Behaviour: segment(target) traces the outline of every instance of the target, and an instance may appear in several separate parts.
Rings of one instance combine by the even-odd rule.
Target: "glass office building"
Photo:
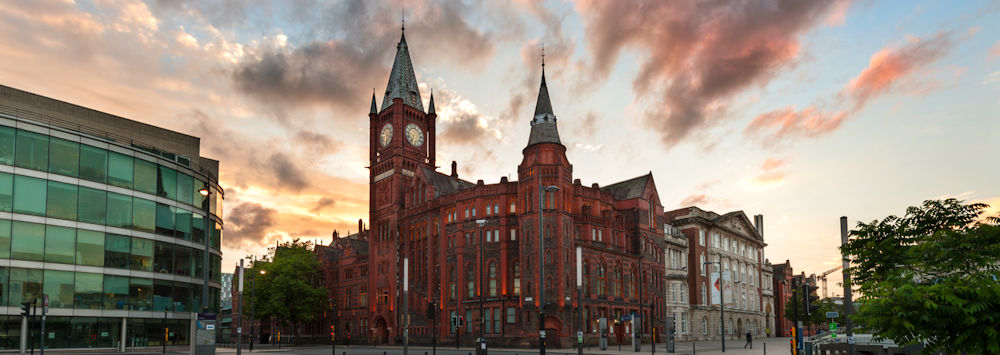
[[[164,340],[164,327],[169,329],[168,345],[189,345],[193,312],[206,305],[211,313],[219,308],[223,190],[218,185],[218,162],[198,156],[199,139],[0,85],[0,350],[19,349],[22,330],[21,304],[48,296],[49,308],[46,325],[46,348],[107,348],[160,346]],[[203,305],[203,272],[209,272],[209,300]],[[198,191],[207,188],[211,192],[206,198]],[[206,266],[206,234],[209,247]]]

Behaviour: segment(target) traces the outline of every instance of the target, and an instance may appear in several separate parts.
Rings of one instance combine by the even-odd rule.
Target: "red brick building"
[[[317,245],[314,250],[322,264],[325,284],[330,292],[331,303],[321,319],[323,330],[320,334],[328,333],[330,324],[334,326],[335,334],[338,344],[368,344],[372,342],[369,320],[369,294],[368,231],[364,229],[363,222],[359,220],[358,228],[360,232],[341,237],[335,230],[332,243],[327,246]]]
[[[787,337],[791,336],[791,329],[794,323],[786,317],[786,311],[791,311],[785,308],[788,303],[792,298],[792,292],[794,273],[788,259],[785,263],[777,264],[773,265],[773,279],[776,324],[776,336],[781,337]]]
[[[617,334],[631,330],[632,322],[622,318],[635,313],[647,343],[652,326],[662,332],[665,319],[665,257],[663,208],[651,173],[602,187],[595,183],[586,186],[573,176],[573,169],[560,138],[543,71],[537,100],[516,182],[503,177],[497,183],[473,182],[458,177],[456,164],[452,161],[450,175],[435,171],[436,117],[432,95],[425,111],[405,41],[401,37],[381,108],[373,95],[370,113],[370,230],[337,241],[329,248],[317,248],[331,270],[327,282],[340,305],[347,305],[332,321],[377,343],[398,343],[402,340],[403,302],[408,302],[410,343],[429,343],[435,328],[441,344],[473,344],[481,329],[490,345],[537,346],[540,325],[547,329],[547,346],[568,346],[577,329],[577,304],[582,301],[588,342],[595,342],[597,318],[609,317]],[[575,247],[582,247],[585,263],[583,300],[577,297],[575,274]],[[403,259],[409,259],[409,295],[402,300]],[[456,330],[450,323],[451,316],[465,317],[466,325]],[[544,255],[544,279],[539,279],[540,248]],[[540,299],[540,284],[545,286],[545,300]],[[436,301],[437,307],[429,310],[429,303]],[[543,306],[545,318],[538,319]]]

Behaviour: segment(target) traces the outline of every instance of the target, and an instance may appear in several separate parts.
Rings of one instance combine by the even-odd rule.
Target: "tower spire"
[[[552,108],[546,82],[544,70],[544,46],[542,52],[542,66],[541,81],[537,99],[533,118],[531,121],[531,130],[529,136],[528,146],[539,143],[554,143],[561,144],[556,123],[556,117]]]
[[[401,32],[401,38],[397,45],[397,52],[392,67],[391,72],[381,107],[381,111],[392,105],[394,99],[398,98],[402,99],[404,104],[417,109],[423,112],[424,110],[408,49],[404,34]],[[401,31],[406,27],[401,27]]]
[[[370,114],[376,114],[378,113],[376,105],[375,90],[373,87],[372,99],[371,103]]]
[[[427,114],[436,114],[434,103],[433,89],[431,89],[430,97],[429,102]]]

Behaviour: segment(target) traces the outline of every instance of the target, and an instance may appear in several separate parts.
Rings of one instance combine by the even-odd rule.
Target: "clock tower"
[[[399,329],[399,286],[402,281],[402,260],[404,241],[399,238],[398,215],[404,206],[404,198],[418,168],[425,167],[435,170],[435,126],[436,116],[432,94],[426,112],[423,105],[404,35],[402,35],[397,47],[397,51],[381,105],[377,107],[374,92],[369,115],[370,129],[370,187],[370,226],[369,247],[370,253],[369,304],[373,311],[372,326],[380,342],[392,342]]]

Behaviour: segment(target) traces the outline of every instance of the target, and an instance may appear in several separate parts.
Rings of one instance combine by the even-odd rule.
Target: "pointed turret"
[[[434,103],[434,100],[433,91],[432,89],[430,96],[428,108],[427,114],[436,114]]]
[[[378,113],[376,104],[376,100],[374,90],[373,88],[373,94],[371,103],[370,114],[376,114]]]
[[[418,87],[404,35],[401,35],[401,39],[397,45],[397,51],[383,100],[381,110],[384,110],[392,104],[394,99],[399,98],[403,100],[403,103],[419,110],[424,111]]]
[[[541,83],[535,109],[534,115],[531,124],[528,146],[540,143],[552,143],[561,144],[556,124],[556,116],[554,115],[547,88],[544,72],[544,63],[543,66]]]

